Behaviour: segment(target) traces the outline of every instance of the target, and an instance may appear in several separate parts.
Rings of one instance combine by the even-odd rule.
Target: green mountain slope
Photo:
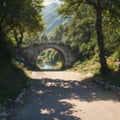
[[[63,24],[67,22],[68,20],[61,18],[61,16],[57,14],[56,10],[60,5],[54,2],[55,3],[53,3],[49,5],[44,7],[43,10],[43,15],[45,20],[46,26],[46,30],[44,32],[45,34],[49,34],[50,33],[57,27],[61,24]]]

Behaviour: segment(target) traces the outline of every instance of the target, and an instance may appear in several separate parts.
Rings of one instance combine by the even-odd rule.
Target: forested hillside
[[[58,14],[56,10],[57,10],[57,9],[60,5],[54,2],[50,4],[51,5],[45,6],[43,7],[42,11],[45,22],[46,30],[42,33],[46,34],[50,34],[57,26],[58,28],[58,25],[63,24],[69,20],[66,21],[64,18],[61,18],[61,15]]]
[[[101,67],[101,72],[108,69],[107,65],[106,58],[112,57],[113,61],[117,60],[115,59],[120,59],[120,26],[119,28],[120,23],[119,19],[120,15],[117,4],[117,2],[109,2],[101,1],[101,2],[98,0],[98,2],[90,2],[86,1],[86,3],[82,2],[81,1],[81,5],[78,1],[67,1],[58,9],[58,13],[62,14],[65,17],[73,16],[70,22],[65,24],[66,25],[61,25],[51,34],[50,38],[53,38],[50,40],[59,40],[65,44],[69,44],[72,48],[72,49],[76,51],[76,55],[78,59],[83,61],[92,59],[94,63],[94,61],[100,61]],[[108,4],[108,7],[107,7],[103,5]],[[112,8],[109,6],[113,5],[114,7]],[[98,12],[100,11],[101,13]]]
[[[91,64],[94,63],[99,62],[101,67],[100,68],[102,73],[108,74],[112,66],[115,68],[116,61],[117,59],[119,63],[120,51],[120,35],[119,26],[120,22],[119,20],[120,14],[118,9],[117,2],[110,1],[110,2],[103,1],[93,2],[92,3],[87,1],[86,3],[82,2],[81,1],[81,5],[78,1],[66,1],[65,3],[61,5],[57,11],[64,19],[69,18],[68,22],[64,24],[61,24],[48,35],[44,35],[41,37],[41,41],[44,42],[55,42],[67,44],[71,46],[71,51],[76,53],[76,58],[81,62],[86,61],[90,61],[91,59]],[[104,6],[108,3],[108,7]],[[113,65],[110,65],[109,64],[109,63],[113,63]],[[113,5],[113,7],[110,6]]]

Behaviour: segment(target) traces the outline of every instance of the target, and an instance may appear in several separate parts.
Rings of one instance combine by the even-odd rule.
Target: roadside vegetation
[[[109,67],[111,71],[110,73],[106,75],[102,75],[100,72],[100,65],[98,61],[93,61],[93,59],[86,61],[83,62],[77,61],[70,70],[69,68],[68,70],[73,71],[75,71],[80,72],[85,74],[90,72],[91,73],[94,75],[93,78],[94,79],[100,80],[101,81],[106,82],[113,85],[118,86],[120,87],[120,66],[117,66],[117,64],[115,60],[113,59],[115,58],[110,57],[106,59],[108,60],[107,61],[108,67]]]
[[[10,63],[10,62],[4,60],[4,62],[0,63],[0,103],[5,103],[3,102],[9,99],[15,99],[16,96],[20,93],[22,88],[28,88],[27,81],[28,81],[31,79],[27,77],[27,76],[23,71],[19,64],[16,62],[15,61]]]
[[[21,68],[20,62],[17,61],[22,58],[19,57],[19,59],[16,59],[19,55],[18,50],[21,46],[24,42],[25,43],[28,45],[33,37],[34,37],[40,32],[44,29],[43,21],[41,13],[42,4],[42,0],[32,1],[34,0],[15,0],[17,1],[11,0],[1,0],[0,3],[0,103],[4,103],[6,100],[10,99],[14,99],[18,94],[21,90],[23,88],[27,88],[27,82],[29,79],[24,72],[22,66]]]
[[[110,82],[119,86],[120,86],[120,33],[120,22],[119,17],[120,19],[120,13],[118,5],[119,1],[119,0],[115,1],[111,0],[108,1],[100,0],[93,1],[89,0],[85,0],[81,1],[77,0],[70,1],[72,0],[63,0],[65,1],[57,11],[60,14],[65,18],[72,18],[69,22],[64,25],[60,25],[49,37],[50,41],[62,40],[60,41],[65,44],[69,44],[71,47],[71,51],[73,52],[77,59],[77,61],[74,65],[72,69],[78,71],[83,72],[87,72],[89,71],[96,75],[94,76],[101,80]]]

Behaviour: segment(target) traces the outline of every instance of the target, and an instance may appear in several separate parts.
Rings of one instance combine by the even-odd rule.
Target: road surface
[[[10,118],[10,120],[120,120],[120,102],[118,97],[116,94],[98,87],[92,81],[92,75],[90,74],[83,74],[75,72],[74,72],[56,71],[58,72],[52,71],[54,72],[32,72],[32,73],[28,75],[33,79],[31,82],[31,94],[26,98],[25,105],[18,108],[14,111],[13,112]]]

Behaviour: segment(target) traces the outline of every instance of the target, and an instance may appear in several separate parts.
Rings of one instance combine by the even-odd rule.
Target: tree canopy
[[[110,22],[112,18],[113,19],[119,22],[120,22],[118,18],[120,17],[120,12],[119,8],[120,0],[71,0],[61,0],[64,1],[64,4],[58,9],[58,13],[62,14],[64,16],[75,16],[73,17],[78,18],[78,16],[81,21],[85,16],[81,15],[85,12],[84,11],[87,11],[91,14],[93,14],[93,17],[95,17],[95,22],[94,20],[96,30],[97,40],[99,51],[99,58],[101,66],[101,73],[105,74],[108,73],[109,70],[107,64],[105,56],[106,56],[105,50],[103,30],[103,25],[105,24],[107,25],[109,20]],[[80,8],[84,5],[84,10],[82,12]],[[91,12],[88,11],[88,10],[92,9],[91,10]],[[89,9],[86,7],[90,7]],[[81,17],[79,16],[83,16],[83,18]],[[88,21],[90,21],[89,18]],[[87,26],[86,27],[87,29]]]
[[[44,28],[44,23],[42,17],[41,11],[42,7],[42,4],[43,0],[15,0],[17,1],[11,0],[1,0],[0,3],[0,32],[6,36],[8,36],[8,34],[14,34],[15,37],[17,41],[19,36],[20,38],[21,36],[21,40],[23,38],[23,34],[26,33],[31,34],[29,33],[34,33],[41,32]],[[1,41],[4,38],[0,38]],[[20,42],[19,40],[18,42]]]

